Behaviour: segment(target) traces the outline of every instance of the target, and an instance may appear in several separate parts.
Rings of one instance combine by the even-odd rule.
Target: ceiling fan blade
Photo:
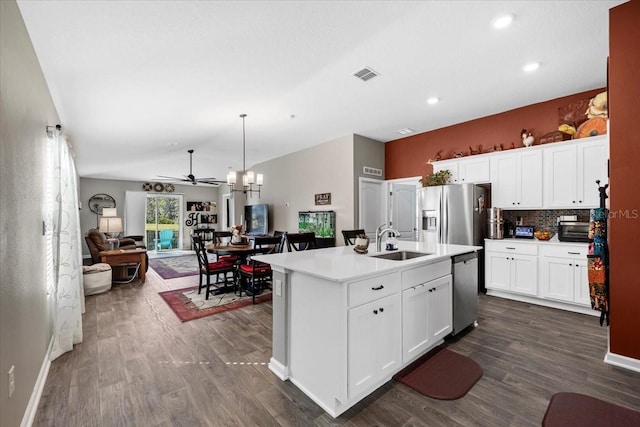
[[[157,176],[158,179],[164,180],[181,181],[191,181],[183,178],[182,178],[166,176]]]

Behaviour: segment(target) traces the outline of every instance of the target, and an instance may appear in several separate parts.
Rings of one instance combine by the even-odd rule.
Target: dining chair
[[[344,238],[345,246],[355,245],[355,241],[358,236],[362,234],[366,234],[364,229],[355,229],[353,230],[342,230],[343,238]]]
[[[213,236],[213,243],[220,245],[225,243],[230,244],[232,233],[229,231],[214,231]],[[219,261],[226,261],[234,264],[238,262],[239,257],[235,255],[221,255],[216,259]]]
[[[228,284],[235,285],[235,268],[232,262],[225,261],[210,262],[207,256],[207,253],[202,240],[200,236],[192,236],[193,245],[197,258],[199,266],[199,281],[198,294],[200,294],[202,289],[206,287],[205,299],[209,299],[210,294],[222,293],[229,290]],[[203,283],[203,276],[206,276],[206,284]],[[216,281],[212,283],[211,278],[213,275]]]
[[[240,297],[244,286],[246,293],[251,293],[255,305],[255,296],[266,288],[272,288],[269,286],[272,281],[272,270],[269,264],[261,262],[249,257],[248,262],[239,266],[238,271],[240,278]],[[284,245],[284,236],[277,237],[267,236],[262,237],[256,236],[254,239],[254,252],[257,254],[270,254],[281,253]]]
[[[286,233],[284,238],[286,242],[287,246],[287,250],[290,252],[297,251],[301,251],[313,249],[317,248],[315,237],[315,233],[310,232],[308,233]]]

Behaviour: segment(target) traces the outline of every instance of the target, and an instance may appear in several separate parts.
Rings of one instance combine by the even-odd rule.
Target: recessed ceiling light
[[[505,28],[511,24],[513,20],[513,15],[509,14],[508,14],[497,17],[493,22],[493,27],[496,29],[501,29]]]
[[[439,98],[435,97],[431,97],[427,99],[427,103],[430,105],[434,105],[438,103],[439,102]]]
[[[535,71],[540,67],[540,63],[536,62],[531,62],[533,63],[529,63],[524,66],[523,69],[526,72],[531,72]]]
[[[403,128],[405,129],[401,129],[395,132],[399,133],[397,134],[405,135],[410,134],[416,132],[412,129],[408,128]]]

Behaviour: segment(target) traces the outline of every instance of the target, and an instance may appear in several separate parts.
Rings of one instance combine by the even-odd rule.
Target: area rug
[[[561,392],[553,395],[548,406],[542,422],[542,427],[577,426],[585,427],[608,426],[640,426],[640,412],[620,406],[589,396],[577,393]]]
[[[483,370],[474,360],[444,348],[439,347],[423,356],[401,371],[393,377],[397,381],[429,397],[442,400],[453,400],[463,397],[483,375]]]
[[[194,275],[198,275],[198,263],[195,255],[188,255],[184,256],[178,256],[149,259],[149,266],[164,279],[170,279]]]
[[[206,301],[204,290],[198,295],[198,286],[162,292],[158,293],[170,307],[181,321],[184,322],[252,305],[252,297],[245,294],[239,298],[234,292],[230,292],[215,296],[211,296]],[[256,303],[260,303],[272,300],[272,294],[270,290],[265,290],[262,294],[256,297]]]

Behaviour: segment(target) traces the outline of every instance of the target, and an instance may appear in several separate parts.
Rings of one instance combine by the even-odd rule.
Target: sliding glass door
[[[182,240],[182,208],[182,195],[164,195],[148,194],[146,200],[146,212],[145,235],[147,248],[150,250],[163,250],[161,251],[180,249]]]

